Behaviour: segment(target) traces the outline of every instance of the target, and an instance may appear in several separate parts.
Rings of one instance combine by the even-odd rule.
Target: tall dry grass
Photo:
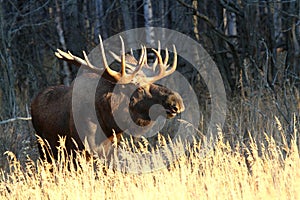
[[[84,156],[78,156],[75,162],[68,160],[61,146],[60,159],[54,163],[35,162],[29,159],[23,166],[13,153],[7,152],[9,163],[9,171],[1,173],[0,191],[1,199],[300,199],[300,162],[297,141],[297,129],[294,129],[293,136],[290,142],[277,144],[273,137],[265,135],[265,142],[255,141],[251,136],[248,147],[241,143],[237,143],[233,146],[224,140],[223,133],[219,132],[218,141],[210,148],[203,149],[203,143],[196,142],[186,148],[187,152],[172,162],[168,167],[145,173],[125,173],[118,170],[104,169],[103,161],[98,159],[87,161]],[[182,142],[177,141],[170,145],[169,157],[173,156],[172,152],[182,148]],[[161,157],[157,155],[151,159],[151,163],[161,162]],[[156,151],[140,151],[135,154],[149,155]],[[142,163],[129,163],[138,161],[134,159],[127,159],[128,164],[143,165]],[[276,126],[281,127],[279,119]],[[260,150],[257,144],[261,144]],[[162,144],[160,148],[165,148]]]

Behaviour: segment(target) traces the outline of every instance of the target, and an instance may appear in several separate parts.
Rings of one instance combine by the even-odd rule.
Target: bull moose
[[[156,57],[156,59],[152,66],[147,65],[147,54],[146,47],[142,45],[141,52],[141,57],[137,60],[133,56],[125,55],[125,50],[124,43],[121,37],[122,50],[120,57],[112,53],[115,59],[121,63],[120,71],[114,70],[108,65],[101,36],[99,36],[100,43],[99,47],[101,52],[104,68],[102,69],[93,65],[90,61],[85,52],[83,51],[84,59],[75,56],[69,52],[64,52],[58,49],[55,54],[58,58],[82,67],[88,71],[77,77],[75,80],[83,85],[83,90],[76,95],[77,103],[76,108],[79,115],[82,126],[78,127],[74,118],[74,108],[72,108],[72,98],[74,98],[74,90],[75,81],[69,86],[62,85],[49,87],[38,94],[32,102],[31,106],[32,122],[38,136],[47,141],[56,160],[57,158],[59,142],[59,135],[66,137],[66,148],[69,154],[75,150],[81,151],[85,149],[84,140],[78,132],[86,132],[82,135],[91,136],[88,140],[92,149],[99,143],[113,136],[113,132],[120,136],[126,127],[126,118],[123,126],[119,127],[115,120],[113,115],[116,111],[120,112],[119,115],[130,116],[132,121],[139,127],[147,126],[153,122],[153,118],[149,116],[149,110],[152,105],[158,104],[163,107],[167,118],[172,118],[184,111],[185,108],[181,96],[176,92],[166,87],[153,83],[171,74],[176,70],[177,62],[177,55],[175,46],[173,46],[174,58],[172,65],[168,64],[169,55],[167,48],[165,51],[165,59],[163,59],[160,52],[160,47],[158,50],[152,49]],[[93,96],[87,93],[89,86],[94,81],[96,81],[96,90]],[[41,144],[38,147],[42,159],[50,159],[49,155],[44,155]],[[143,68],[152,69],[153,74],[150,76],[143,72]],[[105,137],[95,140],[100,129],[104,133]],[[90,106],[95,108],[96,117],[93,117],[89,110]],[[113,89],[117,86],[121,86],[119,90]],[[121,109],[121,104],[126,106]]]

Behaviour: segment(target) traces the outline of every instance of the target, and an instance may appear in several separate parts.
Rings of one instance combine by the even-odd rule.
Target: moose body
[[[85,146],[82,141],[87,140],[92,151],[108,138],[112,138],[113,134],[119,135],[123,133],[124,129],[130,129],[128,121],[132,120],[134,124],[140,127],[144,127],[150,125],[154,120],[149,113],[151,106],[158,104],[164,108],[164,113],[167,118],[171,118],[182,112],[184,108],[183,100],[178,93],[153,82],[168,75],[174,71],[176,67],[176,61],[175,59],[172,68],[167,70],[167,61],[162,61],[159,51],[154,51],[157,56],[157,61],[159,69],[159,74],[151,77],[141,76],[141,69],[146,63],[146,51],[143,47],[141,58],[133,63],[136,67],[130,71],[132,73],[126,73],[126,67],[128,67],[125,60],[124,45],[122,41],[122,54],[120,59],[121,65],[121,72],[117,72],[110,69],[106,61],[102,41],[100,36],[100,46],[102,53],[104,65],[104,71],[91,65],[85,53],[84,52],[85,60],[59,50],[57,55],[59,58],[83,67],[89,70],[89,73],[85,73],[77,77],[71,86],[53,86],[46,89],[39,94],[33,101],[31,107],[32,119],[33,125],[38,135],[43,139],[47,140],[54,156],[57,160],[57,146],[59,146],[59,136],[66,136],[66,148],[69,154],[74,150],[84,150]],[[39,149],[41,157],[49,160],[49,156],[45,156],[42,150],[41,144],[39,144]],[[116,122],[114,112],[121,116],[121,121]],[[96,89],[93,93],[89,88],[96,83]],[[76,91],[73,89],[77,83]],[[82,137],[87,135],[87,139]],[[158,112],[158,115],[163,114]]]

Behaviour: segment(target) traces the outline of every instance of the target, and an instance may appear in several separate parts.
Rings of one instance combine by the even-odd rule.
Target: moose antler
[[[124,42],[121,36],[120,37],[122,48],[120,57],[112,52],[110,52],[115,59],[121,63],[121,69],[119,72],[112,70],[109,66],[107,62],[105,53],[102,39],[99,34],[100,45],[99,46],[101,53],[102,58],[104,67],[107,73],[119,84],[127,84],[132,82],[135,77],[137,73],[139,73],[144,65],[148,67],[147,60],[147,51],[145,46],[141,46],[142,51],[138,62],[132,55],[133,62],[129,63],[126,63],[125,47]],[[138,82],[143,83],[153,83],[158,80],[163,78],[171,74],[176,70],[177,62],[177,54],[175,46],[173,44],[174,59],[172,67],[168,70],[169,66],[168,62],[169,56],[167,48],[165,50],[166,56],[163,62],[162,57],[160,54],[160,42],[158,50],[152,49],[156,56],[157,57],[151,68],[154,72],[158,64],[159,69],[158,70],[158,74],[150,77],[142,73],[143,77],[139,78]],[[69,51],[67,53],[57,48],[57,52],[54,53],[58,58],[69,62],[78,66],[81,66],[93,72],[101,75],[104,71],[99,68],[94,66],[89,60],[87,54],[83,50],[84,60],[79,57],[75,56]],[[131,73],[126,73],[126,67],[129,68]]]
[[[158,51],[154,49],[151,50],[156,54],[157,60],[157,62],[155,61],[152,67],[153,67],[154,71],[158,63],[159,70],[158,75],[156,75],[152,77],[147,77],[146,76],[145,81],[149,83],[153,83],[160,79],[161,79],[171,74],[176,70],[177,64],[177,52],[175,46],[174,44],[173,47],[174,58],[172,67],[169,70],[169,63],[168,65],[169,55],[168,50],[166,47],[165,52],[166,56],[163,62],[162,57],[160,54],[160,48]]]
[[[69,51],[67,53],[59,49],[58,48],[56,53],[55,51],[56,58],[57,56],[58,58],[66,61],[77,66],[82,66],[87,69],[95,73],[101,73],[102,71],[102,70],[94,66],[89,63],[89,64],[84,60],[79,57],[75,56]],[[86,57],[86,53],[83,51],[84,56]]]

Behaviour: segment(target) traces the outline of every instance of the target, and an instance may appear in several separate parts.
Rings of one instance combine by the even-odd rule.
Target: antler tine
[[[137,66],[135,70],[132,74],[136,74],[137,72],[141,70],[145,63],[146,63],[147,57],[146,47],[142,48],[142,50],[140,58]]]
[[[158,64],[162,65],[163,63],[162,58],[160,54],[157,50],[153,49],[152,50],[156,55],[156,59],[158,60]]]
[[[146,56],[145,57],[145,63],[148,63],[147,53],[147,49],[145,45],[141,45],[142,52],[143,50]],[[148,66],[147,65],[147,67],[148,67]]]
[[[164,60],[164,66],[168,66],[167,65],[169,59],[169,55],[168,50],[166,47],[165,52],[166,56]]]
[[[146,64],[148,61],[148,57],[147,48],[144,44],[143,48],[144,54],[144,60]]]
[[[156,58],[152,66],[152,70],[155,71],[156,69],[156,67],[158,63],[158,59]],[[160,55],[161,48],[161,44],[159,40],[158,41],[158,50],[157,50],[159,53]]]
[[[173,49],[174,57],[173,64],[171,68],[165,71],[164,76],[164,77],[169,75],[173,73],[176,69],[177,65],[177,53],[175,45],[173,45]],[[166,70],[168,67],[169,66],[166,66]]]
[[[131,56],[135,57],[134,56],[133,49],[131,47],[130,50]]]
[[[98,68],[91,64],[85,51],[83,51],[83,54],[85,59],[86,65],[88,68],[88,69],[92,69],[94,72],[101,73],[102,71]]]
[[[175,45],[173,45],[173,49],[174,57],[173,64],[171,68],[172,69],[167,70],[166,75],[166,76],[171,74],[176,70],[177,64],[177,51]]]
[[[147,55],[147,52],[145,52],[146,50],[144,46],[140,46],[142,47],[141,50],[141,54],[140,58],[138,62],[138,65],[142,65],[144,61],[144,64],[147,60],[147,56],[144,55]]]
[[[123,39],[121,36],[119,36],[121,41],[122,50],[121,51],[121,76],[125,76],[126,75],[126,71],[124,70],[126,70],[126,66],[125,53],[125,47]]]
[[[108,74],[109,74],[118,81],[119,80],[119,76],[118,72],[115,71],[111,69],[108,65],[104,49],[103,42],[101,36],[102,35],[99,35],[99,39],[100,43],[99,47],[101,52],[103,63],[104,66]]]
[[[163,76],[164,72],[165,74],[165,69],[164,64],[162,60],[162,58],[160,54],[157,50],[153,49],[152,50],[156,55],[157,58],[156,58],[158,61],[159,71],[159,75],[158,73],[157,77]]]
[[[94,72],[95,73],[101,73],[101,69],[100,69],[96,67],[91,64],[90,63],[88,59],[84,60],[78,57],[73,55],[69,50],[68,53],[67,53],[59,49],[58,48],[56,53],[55,51],[55,55],[60,59],[62,59],[72,63],[78,66],[81,66]],[[86,57],[87,59],[87,57],[84,51],[85,58]]]
[[[140,47],[141,51],[141,55],[139,59],[139,63],[142,61],[144,61],[144,67],[146,68],[150,68],[147,64],[147,51],[146,46],[142,45],[140,45],[141,49]]]

